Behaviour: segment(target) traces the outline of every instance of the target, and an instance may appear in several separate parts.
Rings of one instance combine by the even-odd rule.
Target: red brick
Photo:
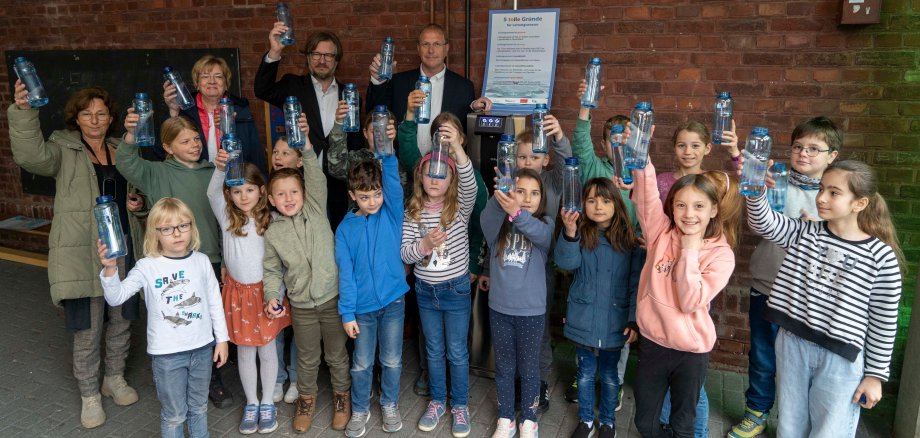
[[[813,72],[814,80],[820,82],[833,82],[840,81],[841,77],[841,70],[837,69],[815,69]]]
[[[714,18],[725,17],[727,14],[727,6],[723,5],[703,5],[701,15],[704,18]]]
[[[627,19],[647,19],[651,18],[651,13],[649,7],[627,7],[624,11],[624,17]]]
[[[812,45],[812,39],[809,35],[797,34],[787,35],[784,38],[784,46],[788,49],[795,48],[808,47]]]
[[[786,4],[786,16],[811,16],[813,9],[813,2],[795,2]]]
[[[782,16],[786,14],[786,9],[785,4],[780,2],[774,3],[762,3],[758,4],[758,15],[763,16]]]
[[[812,80],[812,73],[810,70],[800,69],[786,69],[785,72],[784,77],[786,81],[795,82],[804,82]]]
[[[756,46],[759,48],[777,48],[781,47],[783,39],[782,35],[758,35],[756,39]]]

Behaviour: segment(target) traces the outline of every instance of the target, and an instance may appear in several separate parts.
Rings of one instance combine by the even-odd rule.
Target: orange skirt
[[[229,275],[226,275],[222,295],[223,304],[230,341],[236,345],[251,346],[261,346],[273,341],[277,334],[284,328],[292,324],[289,310],[282,318],[270,319],[264,312],[263,286],[261,282],[253,284],[243,284],[238,282]],[[283,303],[286,309],[290,309],[286,296]]]

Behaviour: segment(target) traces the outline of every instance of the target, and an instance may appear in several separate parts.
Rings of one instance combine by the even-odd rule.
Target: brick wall
[[[900,347],[909,319],[913,280],[920,249],[920,185],[916,163],[920,162],[920,0],[883,0],[882,24],[870,26],[838,26],[839,1],[539,0],[520,4],[529,8],[558,7],[562,9],[556,86],[552,109],[570,133],[578,106],[574,92],[589,56],[605,59],[607,88],[596,119],[627,112],[637,100],[652,100],[658,123],[652,158],[662,169],[673,167],[668,140],[674,125],[690,117],[711,124],[709,109],[717,90],[730,90],[736,99],[736,117],[742,139],[755,124],[770,128],[780,153],[787,151],[790,133],[796,123],[814,115],[828,115],[847,132],[843,157],[860,159],[875,165],[894,214],[911,269],[906,281]],[[254,99],[250,86],[273,19],[272,2],[259,0],[190,0],[100,1],[71,0],[66,2],[8,2],[0,11],[0,49],[66,49],[204,47],[240,47],[244,96]],[[420,25],[428,21],[428,0],[342,0],[335,2],[291,2],[300,41],[310,29],[335,28],[344,42],[345,55],[337,75],[340,80],[366,84],[368,63],[384,35],[397,40],[397,71],[417,65],[414,38]],[[720,339],[712,360],[721,367],[746,367],[748,258],[754,240],[748,235],[738,253],[738,268],[731,287],[715,303]],[[0,119],[0,214],[18,213],[49,217],[50,199],[21,194],[17,168],[11,161],[5,116]],[[510,7],[510,2],[476,0],[472,2],[471,76],[479,91],[485,57],[488,9]],[[450,1],[451,68],[462,73],[465,21],[463,1]],[[306,59],[289,48],[284,71],[299,71]],[[706,166],[719,166],[725,152],[715,149]],[[437,22],[445,22],[444,1],[436,2]],[[5,105],[11,100],[9,90],[2,86],[0,99]],[[2,70],[0,84],[9,81]],[[900,352],[893,366],[900,369]]]

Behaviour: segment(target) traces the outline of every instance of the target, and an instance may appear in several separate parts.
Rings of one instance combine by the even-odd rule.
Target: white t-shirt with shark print
[[[99,273],[107,303],[112,306],[120,305],[142,288],[148,313],[147,336],[148,345],[147,352],[152,355],[170,354],[197,349],[214,341],[221,342],[229,340],[218,282],[208,257],[202,253],[194,251],[184,258],[148,257],[140,259],[124,280],[120,280],[117,274],[110,277],[103,277],[104,270]]]

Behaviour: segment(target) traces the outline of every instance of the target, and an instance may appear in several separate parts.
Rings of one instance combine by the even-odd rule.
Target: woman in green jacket
[[[137,217],[126,210],[140,211],[144,200],[131,188],[115,168],[115,149],[119,140],[107,137],[110,133],[115,111],[108,92],[100,88],[86,88],[73,94],[64,108],[64,119],[67,129],[56,130],[45,140],[39,122],[39,111],[28,104],[26,88],[18,79],[15,86],[15,103],[8,108],[9,130],[14,161],[24,169],[35,174],[55,178],[54,214],[49,241],[48,273],[52,299],[55,305],[63,307],[67,329],[74,334],[73,355],[73,371],[82,396],[81,424],[88,429],[105,423],[99,383],[100,351],[104,333],[106,347],[105,372],[101,387],[101,394],[112,397],[117,405],[129,405],[139,400],[136,391],[127,384],[123,376],[130,342],[130,320],[139,318],[138,299],[113,307],[107,306],[98,275],[102,268],[96,254],[97,226],[92,210],[97,196],[112,195],[122,212],[121,220],[130,252],[118,262],[125,265],[119,272],[127,272],[139,255],[142,230]],[[108,316],[108,327],[104,331],[104,321]]]

